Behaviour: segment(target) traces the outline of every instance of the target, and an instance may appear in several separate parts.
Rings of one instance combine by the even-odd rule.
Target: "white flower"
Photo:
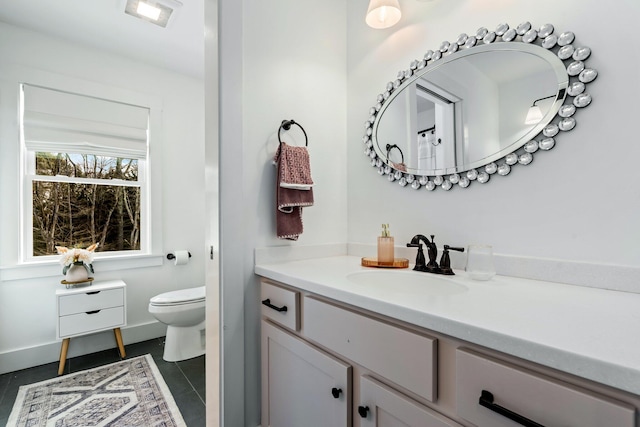
[[[85,249],[73,248],[70,249],[66,247],[56,246],[58,254],[62,255],[60,261],[61,265],[67,267],[75,263],[82,263],[89,266],[92,264],[95,250],[98,246],[98,243],[96,243]]]

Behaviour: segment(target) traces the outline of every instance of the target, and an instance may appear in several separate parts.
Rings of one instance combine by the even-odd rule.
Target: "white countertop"
[[[255,274],[339,301],[487,347],[556,369],[640,395],[640,294],[554,283],[503,276],[497,276],[486,282],[472,280],[462,271],[455,270],[456,276],[443,276],[414,272],[409,269],[393,270],[398,276],[399,283],[406,274],[424,274],[425,289],[414,286],[404,289],[391,283],[382,287],[354,283],[346,276],[359,271],[391,271],[362,267],[358,256],[336,256],[305,260],[255,265]],[[429,293],[427,280],[431,277],[448,280],[468,287],[464,292],[442,295]]]

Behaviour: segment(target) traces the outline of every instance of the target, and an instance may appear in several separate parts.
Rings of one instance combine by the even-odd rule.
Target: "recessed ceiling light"
[[[173,9],[155,0],[127,0],[125,9],[125,13],[165,28],[173,11]]]
[[[160,8],[151,5],[143,1],[139,1],[136,11],[139,14],[155,21],[157,21],[162,11]]]

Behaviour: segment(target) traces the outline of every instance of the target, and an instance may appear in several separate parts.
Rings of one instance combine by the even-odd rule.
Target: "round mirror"
[[[413,61],[408,70],[400,72],[396,80],[388,84],[384,93],[379,95],[366,124],[365,153],[381,175],[404,186],[410,183],[412,188],[450,189],[454,183],[466,188],[474,180],[485,184],[493,174],[507,175],[514,164],[530,164],[537,149],[545,151],[554,147],[556,133],[572,129],[575,125],[574,112],[591,103],[591,97],[584,92],[586,83],[595,80],[596,70],[587,68],[584,61],[591,51],[587,47],[573,47],[574,35],[568,32],[553,36],[553,26],[546,24],[538,31],[529,29],[531,24],[524,23],[512,31],[507,24],[501,24],[494,33],[480,28],[473,37],[462,34],[454,43],[444,42],[436,52],[428,51],[422,61]]]

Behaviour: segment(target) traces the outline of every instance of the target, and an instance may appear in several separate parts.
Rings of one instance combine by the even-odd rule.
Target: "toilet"
[[[163,359],[170,362],[180,361],[203,355],[205,351],[204,335],[205,323],[205,287],[201,286],[162,293],[150,299],[148,310],[158,321],[167,325]]]

